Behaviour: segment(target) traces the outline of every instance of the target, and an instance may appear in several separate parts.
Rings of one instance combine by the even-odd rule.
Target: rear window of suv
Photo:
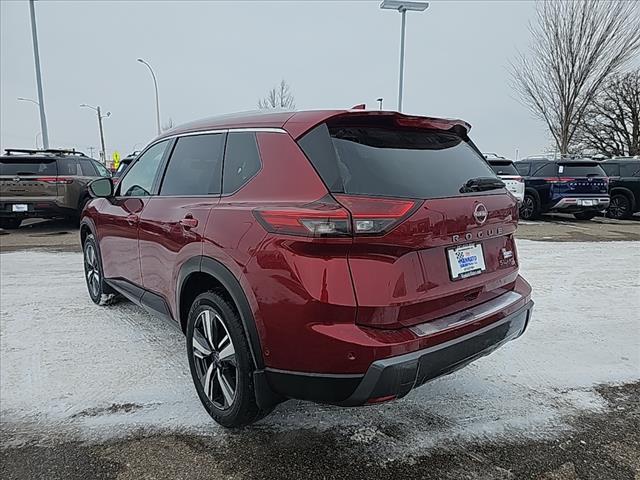
[[[573,163],[562,163],[558,164],[558,177],[592,177],[594,176],[601,177],[607,176],[605,172],[599,164],[587,162],[583,163],[571,162]]]
[[[481,177],[496,177],[484,158],[460,137],[452,133],[436,130],[413,130],[388,127],[366,126],[329,126],[322,124],[306,134],[299,140],[299,144],[332,193],[429,199],[462,195],[460,189],[469,179]]]
[[[13,176],[30,176],[34,175],[53,176],[57,176],[57,167],[55,159],[39,158],[20,158],[4,157],[0,159],[0,175]]]
[[[491,167],[496,174],[501,175],[513,175],[518,176],[519,174],[513,163],[509,161],[489,161]]]

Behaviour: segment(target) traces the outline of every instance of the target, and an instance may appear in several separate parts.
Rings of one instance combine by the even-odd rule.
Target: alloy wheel
[[[195,321],[192,338],[193,353],[196,370],[205,394],[215,407],[222,410],[226,410],[232,406],[236,396],[237,389],[238,373],[234,345],[228,330],[221,316],[215,310],[208,308],[199,313]]]
[[[531,196],[525,196],[525,197],[521,206],[521,216],[525,219],[531,218],[535,209],[534,200]]]
[[[87,284],[93,297],[97,297],[100,293],[100,271],[96,251],[94,245],[90,243],[88,243],[85,248],[84,259]]]
[[[628,201],[625,197],[621,196],[616,196],[611,199],[609,207],[609,213],[611,217],[616,218],[622,218],[626,215],[628,207]]]

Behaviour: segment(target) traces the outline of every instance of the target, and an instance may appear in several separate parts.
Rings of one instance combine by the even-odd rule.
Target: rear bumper
[[[36,200],[30,199],[20,199],[19,197],[9,199],[3,198],[0,202],[0,217],[5,218],[48,218],[62,216],[66,216],[74,214],[76,210],[62,205],[57,199]],[[13,212],[13,205],[27,205],[27,211],[17,212]]]
[[[602,211],[607,209],[611,199],[607,196],[585,196],[583,197],[565,197],[561,199],[551,207],[552,210],[575,211],[580,211],[593,210]]]
[[[534,302],[530,301],[517,310],[498,320],[470,333],[430,347],[401,355],[374,361],[364,375],[317,374],[293,372],[266,368],[265,372],[268,383],[273,391],[286,397],[347,406],[356,406],[404,397],[411,390],[433,379],[453,372],[481,357],[489,354],[507,342],[520,336],[525,330],[529,322]],[[468,314],[471,318],[477,313],[470,310]]]

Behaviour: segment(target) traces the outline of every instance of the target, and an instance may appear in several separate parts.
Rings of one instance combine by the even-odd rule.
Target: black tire
[[[581,220],[590,220],[594,218],[597,214],[597,212],[593,211],[585,211],[581,212],[577,212],[573,214],[576,219]]]
[[[89,234],[86,238],[83,247],[83,255],[85,278],[89,295],[93,302],[98,305],[105,305],[113,303],[116,296],[114,291],[104,282],[103,270],[101,261],[101,257],[93,234]]]
[[[530,193],[526,193],[522,203],[520,207],[520,218],[524,220],[532,220],[536,219],[540,217],[540,204],[538,198],[534,195]]]
[[[632,206],[631,201],[628,196],[624,194],[619,193],[612,196],[610,202],[607,213],[610,218],[617,219],[625,219],[631,217],[632,213]]]
[[[209,291],[199,295],[194,301],[189,312],[186,336],[188,357],[191,374],[198,396],[209,415],[220,425],[230,428],[248,425],[262,418],[272,410],[261,410],[257,405],[253,379],[254,365],[246,336],[240,319],[233,305],[216,292]],[[226,337],[230,337],[230,344],[225,341]]]
[[[4,218],[0,219],[0,228],[7,229],[17,229],[21,226],[22,219],[18,218]]]

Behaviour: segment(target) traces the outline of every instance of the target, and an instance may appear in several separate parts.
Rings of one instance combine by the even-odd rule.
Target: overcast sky
[[[124,154],[149,142],[156,133],[153,86],[149,70],[135,59],[142,56],[154,67],[159,81],[161,118],[164,125],[170,116],[175,124],[213,115],[255,109],[259,98],[283,78],[290,82],[298,109],[347,108],[359,103],[376,108],[376,98],[383,97],[385,109],[396,109],[399,53],[400,13],[378,9],[379,1],[197,2],[80,2],[39,1],[36,10],[46,110],[51,147],[99,148],[96,113],[78,106],[82,103],[97,105],[113,114],[103,122],[108,154],[116,150]],[[404,111],[413,114],[462,118],[472,124],[472,136],[481,150],[514,157],[517,148],[521,157],[546,150],[551,145],[543,125],[516,101],[509,85],[508,64],[518,49],[526,49],[529,39],[527,26],[534,14],[534,4],[526,1],[468,2],[432,2],[426,13],[408,12],[407,27]],[[37,99],[28,5],[26,1],[0,1],[1,27],[1,104],[0,147],[32,147],[40,127],[37,105],[16,100],[19,96]]]

